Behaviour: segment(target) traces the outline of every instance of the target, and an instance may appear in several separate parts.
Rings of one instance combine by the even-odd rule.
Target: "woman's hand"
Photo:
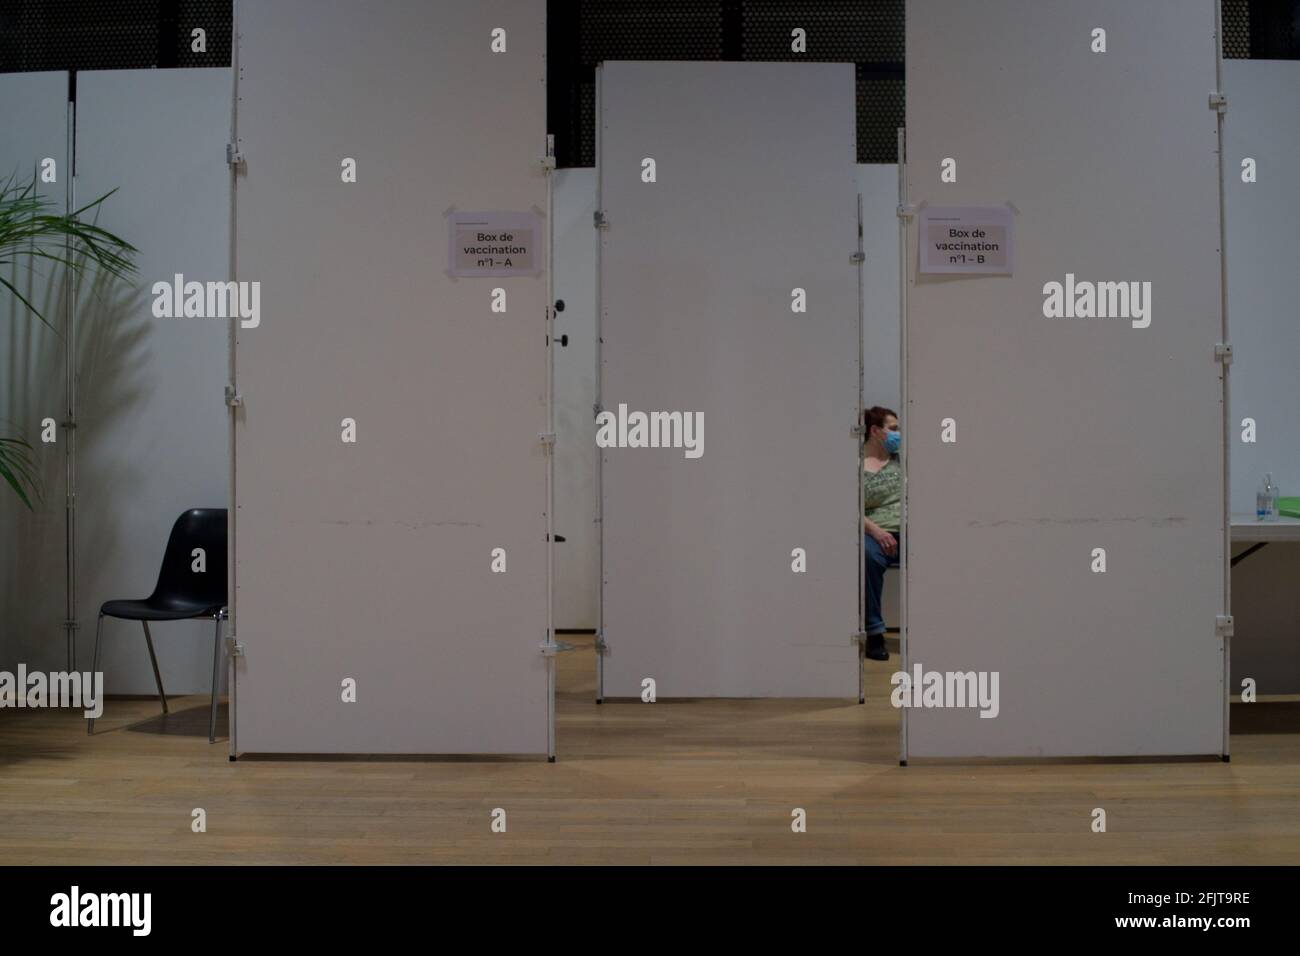
[[[896,539],[890,532],[886,531],[867,519],[865,523],[867,533],[877,542],[885,556],[892,557],[896,555],[898,547],[898,543]]]
[[[870,536],[875,538],[876,544],[880,545],[880,550],[884,552],[886,558],[891,558],[898,553],[898,539],[883,528],[873,528]]]

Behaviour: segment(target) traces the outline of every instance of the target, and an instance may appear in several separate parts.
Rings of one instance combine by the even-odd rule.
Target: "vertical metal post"
[[[554,320],[555,316],[554,281],[554,208],[553,193],[554,135],[546,134],[546,155],[548,162],[544,164],[546,181],[547,254],[546,273],[546,314],[547,371],[546,404],[547,411],[546,476],[546,642],[549,652],[547,656],[547,723],[548,759],[553,762],[556,758],[555,711],[555,690],[558,661],[556,654],[553,621],[554,568],[554,427]]]
[[[864,505],[863,484],[865,434],[859,431],[856,461],[856,490],[855,537],[857,557],[858,622],[859,646],[856,659],[858,673],[859,703],[865,703],[865,637],[866,628],[865,607]],[[855,429],[863,429],[864,395],[864,361],[863,356],[865,340],[864,321],[864,285],[865,255],[863,237],[863,213],[862,196],[860,192],[856,196],[857,214],[857,236],[856,251],[858,306],[858,379]]]
[[[77,336],[76,321],[76,302],[78,286],[74,269],[65,266],[63,275],[65,328],[64,343],[65,389],[64,444],[65,462],[65,616],[64,623],[68,672],[76,671],[77,602],[76,575],[76,365]],[[65,167],[65,212],[70,213],[77,209],[75,187],[76,137],[75,70],[69,73],[69,96],[66,115],[67,149]],[[65,259],[71,263],[74,252],[71,237],[65,237]]]
[[[596,702],[601,703],[604,698],[604,662],[606,653],[604,607],[604,533],[603,510],[604,493],[603,482],[603,449],[596,447],[596,510],[598,569],[596,651],[597,665]],[[595,376],[596,408],[603,409],[603,325],[604,309],[602,283],[603,265],[603,228],[595,228],[596,257]],[[603,196],[602,135],[603,124],[602,99],[603,69],[598,63],[595,69],[595,156],[597,180],[597,216],[604,216]]]
[[[237,512],[238,506],[236,458],[237,452],[236,430],[239,407],[230,403],[228,413],[227,602],[228,635],[235,637],[238,633],[237,606]],[[240,71],[239,60],[239,0],[234,1],[232,16],[232,85],[229,141],[235,153],[240,152],[237,119]],[[229,199],[228,271],[230,281],[238,281],[237,252],[237,196],[238,164],[230,164]],[[229,755],[232,760],[237,756],[236,721],[237,654],[231,653],[228,657],[228,727]],[[237,332],[239,315],[232,315],[228,328],[228,378],[230,395],[237,395]]]
[[[906,141],[905,128],[899,128],[897,133],[899,220],[900,368],[900,380],[902,400],[900,404],[900,427],[906,436],[908,427],[908,412],[911,401],[908,384],[907,344],[908,340],[908,317],[907,298],[910,254],[909,243],[908,192],[906,174]],[[908,594],[908,553],[912,536],[908,532],[908,442],[904,442],[901,449],[902,479],[901,514],[900,525],[904,531],[899,551],[900,571],[900,655],[903,673],[910,673]],[[908,758],[908,707],[903,707],[901,717],[900,742],[900,763],[906,765]]]
[[[1230,453],[1232,447],[1230,405],[1230,362],[1219,362],[1222,388],[1223,429],[1221,455],[1223,470],[1222,537],[1223,545],[1223,615],[1231,615],[1231,586]],[[1216,115],[1221,291],[1221,342],[1230,344],[1229,331],[1227,240],[1224,165],[1224,110],[1218,108]],[[1223,639],[1223,678],[1222,757],[1225,762],[1230,758],[1230,712],[1231,690],[1230,652],[1231,636],[1224,634]],[[1215,19],[1216,93],[1223,93],[1222,47],[1222,24],[1221,3],[1214,2]]]

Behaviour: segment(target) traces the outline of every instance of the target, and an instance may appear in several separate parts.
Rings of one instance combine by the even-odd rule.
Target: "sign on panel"
[[[919,272],[937,274],[1013,274],[1013,220],[1011,207],[1004,205],[989,207],[926,207],[919,213],[920,253]]]

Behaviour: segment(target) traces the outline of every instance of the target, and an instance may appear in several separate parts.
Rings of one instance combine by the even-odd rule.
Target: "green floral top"
[[[887,464],[874,474],[863,469],[863,499],[865,516],[886,531],[895,533],[900,530],[901,516],[901,467],[898,456],[894,455]]]

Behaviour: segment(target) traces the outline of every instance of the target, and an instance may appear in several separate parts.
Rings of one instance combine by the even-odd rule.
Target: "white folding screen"
[[[1228,107],[1224,120],[1225,188],[1230,329],[1233,352],[1230,381],[1231,512],[1253,517],[1256,491],[1269,472],[1284,496],[1300,495],[1300,381],[1295,365],[1300,352],[1300,299],[1294,277],[1295,246],[1300,233],[1300,195],[1292,170],[1300,147],[1300,62],[1275,60],[1226,60],[1223,65]],[[1270,545],[1263,553],[1250,557],[1233,572],[1233,611],[1236,636],[1232,649],[1233,689],[1249,676],[1263,694],[1300,693],[1300,590],[1293,585],[1300,570],[1300,549],[1287,545]]]
[[[237,143],[246,165],[237,178],[236,278],[261,284],[259,325],[236,324],[235,627],[238,644],[232,750],[250,752],[542,753],[548,749],[547,596],[547,306],[542,249],[535,275],[499,278],[450,276],[448,214],[482,211],[536,214],[545,208],[545,5],[521,0],[451,4],[294,1],[238,5]],[[344,442],[344,419],[355,421],[355,442]],[[346,682],[355,682],[355,702],[344,701]],[[345,182],[347,161],[355,160],[355,182]]]
[[[228,331],[223,319],[155,315],[155,282],[225,280],[229,264],[230,177],[224,154],[230,114],[231,70],[217,69],[90,71],[79,74],[77,94],[77,193],[80,206],[116,189],[100,209],[97,222],[136,245],[137,285],[115,282],[99,289],[83,281],[78,300],[78,611],[88,663],[99,606],[108,599],[145,597],[154,589],[171,526],[181,513],[192,508],[225,508],[228,500],[227,415],[222,392],[228,373]],[[182,621],[158,624],[153,631],[160,670],[168,694],[208,692],[213,673],[213,623]],[[154,693],[154,677],[139,624],[106,619],[101,660],[107,693]]]
[[[1014,276],[917,276],[918,232],[915,220],[908,233],[904,447],[907,471],[905,668],[912,674],[998,674],[998,708],[918,706],[905,710],[903,756],[1209,754],[1226,753],[1224,649],[1215,618],[1225,612],[1222,369],[1215,355],[1221,327],[1216,115],[1208,101],[1217,84],[1214,0],[1074,3],[1067,0],[996,0],[975,4],[911,0],[907,19],[907,199],[916,206],[1014,206]],[[1048,282],[1075,283],[1085,312],[1083,283],[1138,282],[1127,313],[1115,318],[1049,318]],[[955,162],[955,182],[941,180],[946,161]]]
[[[899,266],[899,231],[897,211],[899,196],[898,165],[892,164],[859,164],[856,169],[858,193],[862,206],[863,253],[863,407],[882,405],[900,412],[901,378],[900,344],[902,325],[900,310]],[[882,598],[882,615],[888,629],[901,627],[900,573],[891,571],[885,574]]]
[[[600,568],[597,511],[595,426],[592,409],[596,399],[596,235],[592,224],[597,200],[596,171],[588,167],[557,170],[553,189],[554,245],[554,296],[565,305],[555,318],[555,480],[554,625],[561,629],[595,629]]]
[[[655,680],[656,696],[853,696],[857,691],[858,499],[858,319],[853,67],[845,64],[611,62],[600,69],[598,129],[601,229],[600,267],[601,406],[625,422],[632,413],[676,412],[704,419],[697,447],[602,447],[603,694],[614,697],[640,696],[646,677]]]
[[[1295,366],[1300,350],[1300,297],[1294,281],[1295,246],[1300,233],[1300,194],[1291,168],[1300,152],[1300,62],[1230,59],[1224,63],[1224,86],[1230,102],[1224,121],[1229,306],[1232,319],[1232,511],[1254,515],[1256,490],[1267,471],[1281,484],[1283,495],[1300,495],[1300,379]],[[1246,417],[1254,421],[1253,441],[1241,441]]]
[[[895,164],[863,164],[856,167],[857,186],[862,205],[862,217],[864,256],[863,269],[863,404],[867,407],[879,405],[897,409],[900,402],[900,342],[901,332],[897,204],[899,195],[898,168]]]
[[[43,419],[65,420],[64,331],[66,315],[61,271],[47,262],[22,260],[0,268],[4,277],[47,318],[50,327],[39,322],[8,290],[0,289],[0,436],[25,439],[33,448],[33,459],[45,494],[30,511],[4,482],[0,484],[0,559],[0,669],[13,671],[19,661],[33,670],[63,669],[66,665],[65,550],[64,444],[40,441]],[[13,177],[16,184],[35,183],[35,191],[50,201],[53,213],[64,213],[69,178],[68,75],[62,72],[0,73],[0,181]]]

